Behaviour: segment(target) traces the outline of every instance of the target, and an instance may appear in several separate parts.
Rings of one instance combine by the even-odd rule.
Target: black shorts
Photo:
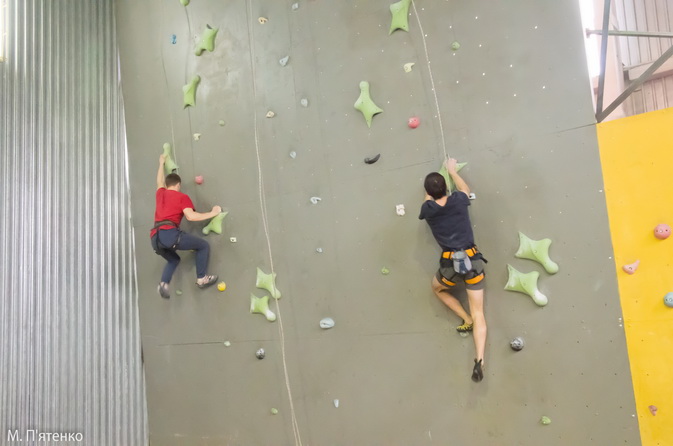
[[[485,276],[484,261],[480,258],[470,259],[472,266],[471,270],[464,274],[456,273],[453,267],[453,261],[449,259],[440,258],[440,267],[435,276],[439,282],[441,284],[448,288],[451,288],[456,286],[459,280],[462,280],[468,290],[480,290],[484,288],[485,284]]]

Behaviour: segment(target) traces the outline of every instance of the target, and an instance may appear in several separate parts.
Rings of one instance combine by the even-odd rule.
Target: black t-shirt
[[[434,236],[441,248],[445,251],[453,251],[468,248],[474,245],[474,240],[473,233],[468,213],[468,208],[470,201],[467,195],[463,192],[459,191],[454,191],[447,199],[446,204],[442,206],[432,200],[428,200],[423,203],[419,217],[419,219],[425,219],[429,225]]]

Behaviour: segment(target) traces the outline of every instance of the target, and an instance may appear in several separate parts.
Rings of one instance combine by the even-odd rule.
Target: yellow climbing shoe
[[[456,327],[456,330],[461,333],[471,332],[473,329],[473,324],[471,323],[467,323],[464,321],[463,320],[463,324],[459,326]]]

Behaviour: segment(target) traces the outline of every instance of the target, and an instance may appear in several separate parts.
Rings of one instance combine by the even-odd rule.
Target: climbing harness
[[[163,221],[156,222],[152,229],[156,231],[151,240],[153,248],[158,255],[161,255],[161,252],[166,251],[175,251],[181,240],[182,233],[179,229],[178,225],[168,219]],[[166,246],[161,243],[159,237],[160,227],[168,225],[172,226],[179,231],[178,232],[175,242],[170,246]]]
[[[481,282],[485,277],[484,271],[479,272],[474,269],[472,264],[472,260],[481,260],[485,263],[489,263],[478,250],[475,245],[469,248],[453,251],[444,251],[440,259],[440,267],[443,269],[453,269],[454,273],[448,278],[442,276],[441,281],[448,286],[456,286],[455,277],[462,276],[466,284],[472,285]]]

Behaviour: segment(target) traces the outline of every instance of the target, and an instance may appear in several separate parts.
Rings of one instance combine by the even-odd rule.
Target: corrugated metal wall
[[[133,240],[129,201],[125,132],[118,69],[113,0],[0,0],[7,3],[7,60],[0,64],[0,249],[0,444],[15,444],[8,440],[7,431],[16,429],[26,442],[25,429],[47,432],[82,433],[85,445],[147,445],[145,390],[141,357]]]
[[[614,13],[617,21],[616,28],[622,30],[656,32],[673,32],[673,0],[613,0]],[[629,114],[634,114],[673,107],[673,75],[669,75],[655,78],[643,84],[641,88],[633,93],[626,103]],[[654,61],[673,44],[673,39],[633,37],[618,37],[619,54],[622,62],[626,68]]]

